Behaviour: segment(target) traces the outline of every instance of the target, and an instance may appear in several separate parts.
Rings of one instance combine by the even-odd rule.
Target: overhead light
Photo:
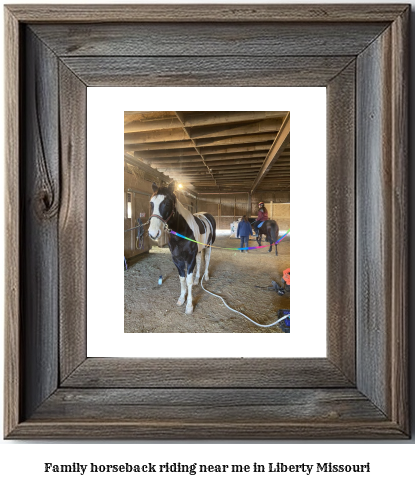
[[[178,186],[179,190],[181,188],[183,188],[183,186],[184,185],[180,184]]]

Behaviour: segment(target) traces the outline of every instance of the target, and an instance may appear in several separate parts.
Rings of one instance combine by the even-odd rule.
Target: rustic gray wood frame
[[[407,93],[408,5],[128,5],[24,6],[6,6],[7,191],[6,196],[7,268],[5,437],[9,439],[55,438],[144,439],[403,439],[409,438],[407,330],[407,140],[408,136]],[[260,86],[327,86],[328,248],[327,359],[115,359],[86,357],[86,270],[85,261],[86,87],[101,86]]]

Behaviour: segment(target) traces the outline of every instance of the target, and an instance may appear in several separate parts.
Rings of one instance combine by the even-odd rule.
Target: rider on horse
[[[258,236],[258,225],[262,222],[268,220],[268,214],[267,210],[264,205],[264,202],[259,202],[259,207],[257,220],[253,223],[253,228],[256,236],[257,234]]]

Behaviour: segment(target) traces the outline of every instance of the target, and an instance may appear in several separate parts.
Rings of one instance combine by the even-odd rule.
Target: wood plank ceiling
[[[147,164],[168,176],[190,190],[198,192],[271,191],[290,191],[290,112],[175,112],[124,112],[124,151],[138,162]]]

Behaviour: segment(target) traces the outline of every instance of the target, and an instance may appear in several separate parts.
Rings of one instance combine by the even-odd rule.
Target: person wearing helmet
[[[264,202],[259,202],[258,207],[259,205],[257,220],[253,223],[253,227],[256,237],[258,234],[258,225],[262,222],[268,220],[268,214],[267,210],[264,205]]]

